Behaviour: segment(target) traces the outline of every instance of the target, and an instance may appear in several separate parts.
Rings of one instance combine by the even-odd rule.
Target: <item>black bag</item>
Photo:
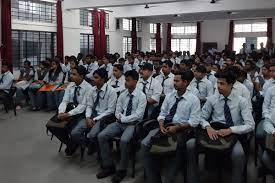
[[[48,121],[46,125],[47,130],[47,134],[49,130],[50,131],[52,135],[56,136],[61,142],[66,144],[69,142],[70,136],[70,132],[75,125],[77,121],[78,121],[84,117],[82,116],[84,115],[80,114],[73,116],[68,120],[64,121],[60,121],[58,118],[58,114],[56,114]],[[66,112],[68,112],[77,107],[77,105],[73,103],[70,103],[67,105]]]
[[[220,151],[230,150],[236,143],[238,139],[238,136],[234,134],[224,137],[220,137],[216,140],[211,140],[208,135],[206,129],[199,129],[198,133],[198,137],[197,139],[199,144],[203,147],[207,149],[215,150]],[[227,125],[219,122],[214,122],[210,124],[212,128],[216,130],[225,129],[229,128]]]

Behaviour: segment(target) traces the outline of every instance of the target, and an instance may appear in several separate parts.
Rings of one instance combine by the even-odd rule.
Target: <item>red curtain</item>
[[[197,28],[196,43],[196,52],[197,54],[201,54],[201,22],[197,22]]]
[[[232,20],[230,20],[229,29],[229,34],[228,45],[228,49],[229,51],[233,51],[234,37],[234,21]]]
[[[100,58],[101,54],[100,51],[101,53],[100,48],[100,41],[99,26],[99,12],[97,10],[93,10],[92,12],[93,18],[93,27],[94,43],[94,55],[98,58]]]
[[[161,53],[161,24],[159,23],[157,23],[156,36],[156,53]]]
[[[271,44],[273,43],[273,39],[272,41],[273,38],[272,35],[273,37],[272,26],[272,18],[268,18],[267,21],[267,33],[268,43]],[[270,47],[270,45],[267,45],[267,47]]]
[[[104,56],[107,52],[106,35],[105,32],[105,21],[106,15],[105,11],[101,10],[103,11],[100,11],[100,46],[101,54],[100,56],[101,58],[104,57]]]
[[[2,39],[1,54],[2,60],[6,63],[7,63],[11,71],[12,71],[13,66],[12,61],[12,46],[11,27],[11,0],[1,0],[1,34],[2,32],[1,39]]]
[[[64,55],[63,37],[63,27],[62,10],[62,0],[58,0],[56,6],[57,23],[57,55],[63,57]]]
[[[136,27],[137,29],[136,22],[136,18],[132,18],[132,29],[131,33],[132,43],[132,53],[136,53],[137,49],[137,34]]]
[[[166,51],[171,51],[171,23],[168,23],[167,26],[167,42]]]

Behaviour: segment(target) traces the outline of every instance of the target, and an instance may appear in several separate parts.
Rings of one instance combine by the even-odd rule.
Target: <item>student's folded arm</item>
[[[83,113],[85,111],[86,107],[86,105],[80,104],[76,107],[76,108],[68,112],[70,116],[72,116]]]
[[[199,120],[200,120],[200,123],[203,129],[204,129],[208,126],[210,126],[210,123],[207,121],[211,116],[213,108],[212,104],[210,100],[207,100],[202,109],[201,112]]]
[[[273,124],[271,120],[265,119],[263,126],[264,127],[264,131],[269,134],[274,134],[275,132],[274,124]]]
[[[191,109],[191,113],[188,121],[187,121],[190,125],[192,127],[197,127],[199,125],[200,121],[200,115],[201,111],[200,106],[200,102],[196,97],[192,104]]]
[[[68,87],[65,91],[61,104],[60,104],[58,109],[59,111],[59,113],[64,113],[66,110],[67,105],[70,101],[70,96],[69,89]]]
[[[267,119],[271,119],[271,117],[269,107],[271,103],[271,95],[270,90],[268,90],[265,95],[263,104],[262,109],[262,113],[264,118]]]
[[[248,106],[248,102],[244,99],[243,98],[240,102],[241,114],[244,123],[243,125],[235,126],[230,127],[232,131],[232,133],[237,134],[244,134],[253,131],[255,127],[255,123],[253,118],[251,110],[246,106]]]
[[[165,118],[169,113],[169,107],[168,102],[171,97],[171,95],[167,95],[167,98],[166,96],[161,107],[161,110],[159,115],[157,119],[158,121],[163,120],[165,120]]]

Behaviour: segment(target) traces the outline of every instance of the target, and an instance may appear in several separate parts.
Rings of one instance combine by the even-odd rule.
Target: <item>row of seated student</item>
[[[70,126],[72,139],[68,142],[65,152],[67,156],[73,155],[78,146],[85,143],[87,137],[90,154],[96,150],[100,150],[101,157],[102,171],[97,174],[97,178],[103,178],[112,174],[116,173],[112,180],[114,182],[120,182],[126,175],[127,164],[129,157],[129,143],[133,136],[135,123],[142,120],[156,118],[159,123],[159,128],[153,130],[142,140],[142,151],[144,155],[144,166],[148,182],[158,182],[160,178],[158,168],[150,151],[152,144],[152,137],[159,133],[163,135],[173,135],[181,132],[186,129],[195,128],[199,125],[206,131],[210,139],[215,139],[232,135],[240,136],[254,130],[254,121],[252,113],[257,102],[257,95],[264,96],[263,109],[264,120],[258,125],[257,133],[262,135],[266,133],[274,134],[274,86],[275,73],[274,58],[264,57],[264,65],[259,66],[257,59],[247,56],[247,60],[238,60],[241,56],[234,59],[223,54],[208,54],[200,56],[191,56],[181,61],[176,53],[171,54],[174,58],[165,53],[162,62],[159,55],[147,55],[147,61],[138,53],[133,55],[127,54],[125,59],[107,55],[103,59],[97,60],[93,55],[87,55],[83,61],[78,59],[73,56],[65,58],[64,64],[58,58],[42,62],[37,70],[33,69],[28,61],[24,62],[24,67],[16,84],[18,91],[16,95],[18,104],[23,93],[27,90],[31,100],[32,108],[37,111],[43,104],[41,95],[45,97],[47,105],[59,106],[58,110],[58,117],[61,121],[77,116],[74,120],[74,125]],[[243,182],[242,178],[246,157],[243,142],[237,141],[231,149],[230,153],[233,165],[233,182]],[[187,147],[186,152],[188,159],[186,163],[188,167],[187,180],[191,182],[199,181],[197,160],[199,147],[193,137],[185,140]],[[121,137],[120,145],[121,159],[116,171],[112,159],[109,140],[117,136]],[[3,65],[0,85],[2,97],[6,94],[14,78],[4,63]],[[70,81],[65,90],[57,91],[56,90],[44,92],[37,90],[40,86],[35,87],[33,83],[39,84],[52,83],[58,86],[66,81]],[[177,153],[169,171],[167,180],[173,182],[173,178],[181,164],[182,156]],[[269,151],[264,151],[262,159],[266,166],[271,166],[274,158]],[[214,130],[211,126],[211,122],[218,122],[225,125],[226,129]],[[78,107],[66,112],[66,108],[69,103],[75,103]],[[115,119],[107,124],[104,118],[115,114]],[[159,116],[155,111],[161,105]],[[59,105],[58,101],[63,98]]]

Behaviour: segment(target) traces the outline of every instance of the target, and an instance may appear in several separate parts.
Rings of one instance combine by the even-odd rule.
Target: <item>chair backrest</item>
[[[8,93],[9,97],[13,97],[15,95],[17,88],[14,86],[12,86],[9,91],[9,95]]]

